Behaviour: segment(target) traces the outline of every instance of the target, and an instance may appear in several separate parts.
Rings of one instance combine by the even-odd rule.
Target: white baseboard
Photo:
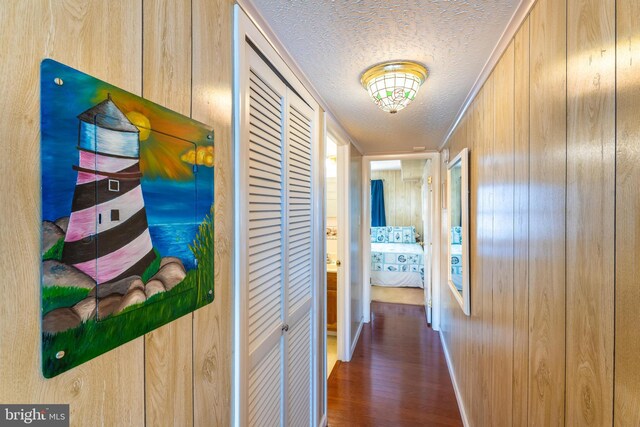
[[[363,326],[364,322],[363,319],[361,319],[356,333],[355,338],[351,344],[350,352],[349,356],[349,360],[351,360],[354,351],[359,339]]]
[[[440,338],[442,344],[447,365],[450,377],[453,385],[454,391],[464,426],[468,427],[470,426],[462,399],[460,390],[459,389],[453,367],[445,340],[444,339],[442,332],[439,332]]]

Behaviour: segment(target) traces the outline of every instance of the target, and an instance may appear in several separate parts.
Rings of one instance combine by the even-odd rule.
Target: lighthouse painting
[[[109,94],[106,99],[78,116],[80,122],[78,150],[80,163],[72,168],[78,173],[62,254],[62,261],[82,271],[99,284],[142,274],[155,258],[147,221],[141,182],[142,175],[139,164],[139,130],[116,105]],[[97,241],[106,243],[98,246]]]
[[[208,126],[52,60],[43,60],[41,68],[42,261],[41,271],[43,375],[49,378],[59,374],[213,301],[214,200],[213,196],[214,132]]]

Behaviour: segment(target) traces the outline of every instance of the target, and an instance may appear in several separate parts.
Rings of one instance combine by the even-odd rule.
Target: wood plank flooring
[[[365,324],[351,362],[347,363],[338,362],[328,381],[328,427],[352,426],[463,426],[438,333],[427,327],[425,320],[424,307],[419,306],[373,302],[371,323]]]

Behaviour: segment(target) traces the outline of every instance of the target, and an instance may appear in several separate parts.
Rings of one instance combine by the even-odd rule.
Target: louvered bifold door
[[[299,98],[289,91],[286,126],[288,143],[286,148],[287,192],[287,262],[285,296],[286,323],[289,327],[284,341],[286,362],[285,374],[286,426],[311,426],[312,366],[312,300],[313,280],[312,193],[312,145],[314,130],[313,111]]]
[[[284,250],[285,214],[284,210],[286,181],[284,173],[286,131],[284,125],[286,87],[282,82],[251,49],[247,49],[249,60],[248,80],[244,97],[246,107],[240,156],[241,168],[243,175],[241,205],[247,209],[242,225],[245,236],[240,260],[243,313],[244,319],[243,336],[246,361],[245,420],[244,425],[265,427],[283,425],[283,368],[285,357],[283,353],[284,289],[285,259]]]

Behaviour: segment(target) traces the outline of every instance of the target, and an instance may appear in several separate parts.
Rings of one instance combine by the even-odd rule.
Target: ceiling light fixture
[[[375,104],[384,111],[394,114],[403,109],[411,102],[413,101],[420,87],[424,82],[428,75],[427,69],[422,65],[414,62],[404,61],[393,61],[376,65],[370,68],[363,73],[361,77],[361,84],[368,92]]]

